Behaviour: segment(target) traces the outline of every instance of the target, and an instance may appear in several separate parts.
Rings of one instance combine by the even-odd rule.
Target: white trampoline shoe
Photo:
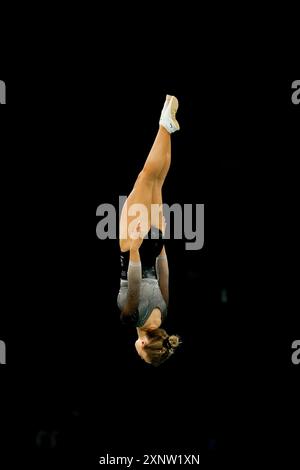
[[[177,98],[174,96],[167,95],[166,99],[161,115],[159,123],[162,126],[170,133],[174,133],[174,132],[179,130],[180,128],[178,121],[176,119],[176,113],[178,109],[179,104]]]
[[[162,109],[160,120],[161,119],[170,101],[170,99],[173,97],[170,95],[166,95],[166,99],[163,107],[163,111]]]

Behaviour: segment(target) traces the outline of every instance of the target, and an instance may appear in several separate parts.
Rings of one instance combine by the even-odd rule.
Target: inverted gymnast
[[[126,200],[121,213],[119,238],[121,265],[121,273],[120,288],[117,301],[121,314],[121,320],[131,324],[136,327],[138,336],[135,346],[137,352],[144,361],[157,367],[171,357],[180,343],[180,338],[176,335],[169,336],[165,330],[159,327],[166,320],[169,298],[169,272],[167,256],[164,244],[165,222],[163,215],[162,188],[171,163],[171,134],[180,129],[176,116],[178,101],[176,97],[167,95],[159,122],[159,129],[153,145],[142,170],[139,174],[132,191]],[[147,210],[140,212],[137,220],[135,203],[141,205]]]

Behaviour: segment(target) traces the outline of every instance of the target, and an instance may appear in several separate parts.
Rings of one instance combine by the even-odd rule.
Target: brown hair
[[[144,349],[150,361],[153,366],[158,366],[167,360],[175,351],[181,342],[179,336],[175,335],[169,336],[165,330],[159,328],[157,329],[148,331],[147,335],[149,339],[149,343],[144,346]]]

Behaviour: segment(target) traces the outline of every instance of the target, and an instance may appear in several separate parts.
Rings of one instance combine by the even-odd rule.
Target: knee
[[[147,183],[151,183],[151,184],[156,180],[155,176],[149,167],[145,166],[141,172],[139,174],[137,180],[137,182],[142,182],[140,181]]]
[[[164,183],[165,178],[161,176],[157,176],[155,180],[155,187],[159,190],[161,190]]]
[[[137,181],[136,179],[137,182],[141,180],[145,174],[144,169],[138,174]]]

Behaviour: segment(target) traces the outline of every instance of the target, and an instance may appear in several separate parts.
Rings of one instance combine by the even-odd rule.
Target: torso
[[[157,287],[153,285],[153,278],[157,283],[156,263],[156,259],[162,251],[164,245],[163,234],[157,227],[151,227],[148,233],[149,237],[145,239],[140,248],[140,256],[142,267],[142,273],[141,296],[139,306],[139,317],[138,322],[143,325],[139,328],[152,329],[159,328],[166,315],[166,306],[163,298]],[[129,247],[124,242],[129,240],[120,240],[121,256],[121,282],[127,281],[127,275],[130,256],[130,251],[125,249]],[[126,290],[124,286],[123,296],[121,294],[119,307],[122,312],[122,303],[126,304]]]

